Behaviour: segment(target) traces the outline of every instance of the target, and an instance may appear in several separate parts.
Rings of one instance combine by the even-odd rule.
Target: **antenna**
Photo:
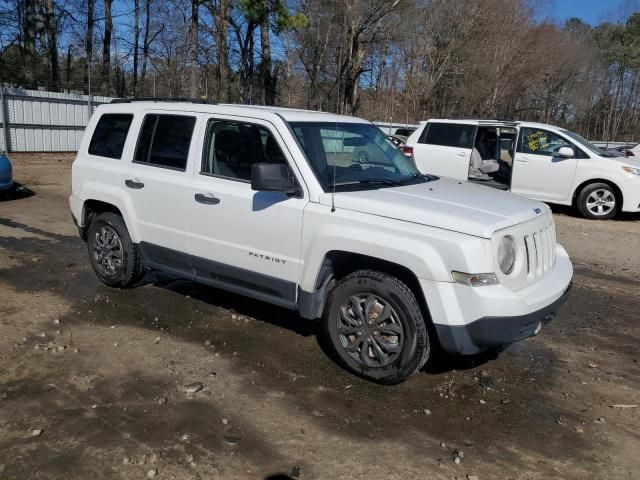
[[[334,158],[333,173],[332,189],[331,204],[332,202],[331,213],[335,212],[335,202],[336,180],[337,158]],[[340,104],[340,85],[338,82],[338,92],[336,104],[335,130],[336,137],[338,133],[338,124]],[[344,140],[344,131],[342,135],[342,140],[340,143],[340,153],[343,154]],[[338,152],[336,147],[336,157]]]
[[[331,210],[332,213],[335,212],[335,202],[336,180],[336,176],[337,158],[334,157],[333,174],[332,188],[331,203],[332,203]],[[335,131],[337,137],[338,129],[338,114],[336,114],[336,126]],[[342,146],[344,145],[342,142]]]

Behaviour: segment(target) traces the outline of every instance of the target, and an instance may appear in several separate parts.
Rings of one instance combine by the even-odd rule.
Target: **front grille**
[[[527,280],[533,280],[538,278],[554,267],[556,258],[556,250],[555,252],[556,238],[555,227],[552,222],[540,230],[525,235],[524,237],[527,260]]]

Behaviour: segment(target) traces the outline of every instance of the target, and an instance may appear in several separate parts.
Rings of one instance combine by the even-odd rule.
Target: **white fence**
[[[0,151],[15,152],[49,152],[76,151],[79,145],[84,130],[96,106],[111,101],[110,97],[92,97],[83,95],[0,87]]]

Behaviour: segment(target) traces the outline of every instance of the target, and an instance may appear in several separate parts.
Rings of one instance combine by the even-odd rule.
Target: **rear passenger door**
[[[200,281],[283,306],[291,307],[295,304],[301,259],[302,218],[307,195],[289,153],[275,128],[267,121],[229,117],[220,115],[208,118],[200,156],[194,167],[188,197],[191,262]],[[289,195],[278,192],[258,192],[252,190],[250,181],[252,165],[259,162],[287,163],[301,188],[299,195]]]
[[[422,173],[444,176],[466,181],[468,177],[469,165],[475,136],[476,126],[468,124],[432,122],[428,122],[413,149],[413,153],[416,165]]]
[[[120,182],[133,217],[139,231],[141,248],[145,259],[150,265],[183,274],[190,271],[188,259],[188,238],[187,197],[191,178],[187,172],[187,164],[192,151],[192,141],[197,118],[197,114],[177,114],[151,111],[144,114],[135,149],[130,163],[121,176]]]

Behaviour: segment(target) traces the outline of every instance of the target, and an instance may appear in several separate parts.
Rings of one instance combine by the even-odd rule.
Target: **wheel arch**
[[[603,183],[609,185],[614,191],[616,198],[621,209],[624,203],[624,197],[622,191],[614,181],[608,179],[602,178],[593,178],[584,181],[577,186],[573,193],[571,202],[573,207],[577,207],[577,203],[578,197],[580,193],[583,189],[589,185],[597,183]]]
[[[299,311],[302,317],[310,319],[320,318],[323,314],[328,294],[335,283],[350,274],[358,270],[367,269],[379,271],[398,278],[412,290],[422,309],[423,317],[431,324],[431,319],[425,297],[416,274],[406,266],[395,262],[364,254],[341,250],[331,250],[326,253],[317,275],[313,292],[300,291]]]
[[[107,201],[95,199],[88,199],[83,202],[82,216],[80,221],[81,225],[80,229],[82,238],[86,241],[86,236],[90,225],[94,218],[103,213],[110,212],[118,215],[122,217],[131,236],[133,234],[130,223],[119,207],[113,203]]]

